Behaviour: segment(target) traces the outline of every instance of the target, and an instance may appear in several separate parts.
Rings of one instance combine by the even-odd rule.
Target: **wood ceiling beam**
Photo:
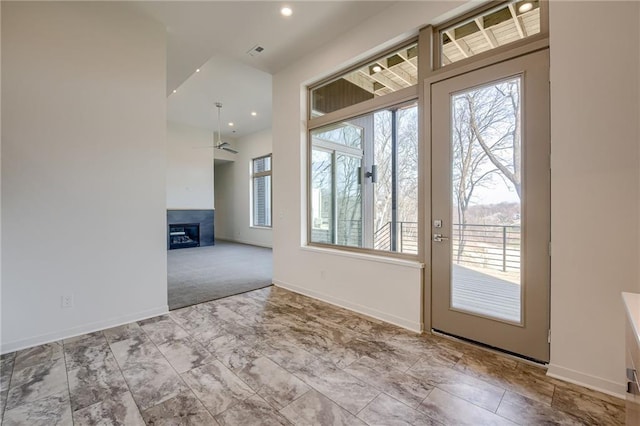
[[[401,90],[403,87],[389,78],[382,75],[380,72],[370,75],[361,69],[357,71],[367,77],[372,79],[387,87],[393,91]]]
[[[445,32],[451,41],[458,49],[465,58],[467,58],[473,55],[473,53],[469,47],[464,40],[456,40],[452,31],[447,31]]]
[[[475,22],[478,27],[485,38],[492,49],[498,47],[498,43],[496,38],[492,31],[490,29],[486,29],[484,25],[483,18],[484,17],[480,17],[475,19]]]
[[[398,67],[398,64],[393,66],[388,66],[388,62],[385,58],[385,60],[379,62],[382,67],[390,73],[399,79],[403,81],[409,86],[417,84],[417,79]]]
[[[351,73],[342,78],[348,81],[365,90],[371,93],[375,93],[374,87],[373,80],[366,77],[366,73],[359,74]]]
[[[525,38],[526,36],[518,16],[515,9],[515,5],[511,2],[508,6],[510,12],[513,20],[515,24],[516,28],[521,39]]]
[[[417,65],[412,62],[411,61],[408,57],[405,52],[398,52],[397,55],[401,58],[407,63],[414,69],[417,71]]]

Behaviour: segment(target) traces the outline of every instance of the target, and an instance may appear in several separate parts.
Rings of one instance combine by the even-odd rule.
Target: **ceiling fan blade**
[[[235,150],[227,147],[222,146],[224,147],[222,147],[220,148],[226,151],[230,152],[234,154],[236,154],[239,152]]]

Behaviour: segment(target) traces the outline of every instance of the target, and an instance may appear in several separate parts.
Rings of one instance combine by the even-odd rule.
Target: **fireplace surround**
[[[215,245],[214,230],[214,210],[182,209],[167,209],[167,249],[171,249],[170,226],[177,225],[199,224],[199,246],[201,247]]]

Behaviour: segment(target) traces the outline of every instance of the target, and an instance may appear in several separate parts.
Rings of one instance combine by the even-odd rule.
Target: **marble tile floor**
[[[0,359],[0,410],[3,425],[371,425],[620,425],[624,423],[623,400],[546,377],[543,369],[472,346],[433,335],[420,335],[275,287],[271,287],[173,311],[166,315],[4,355]]]

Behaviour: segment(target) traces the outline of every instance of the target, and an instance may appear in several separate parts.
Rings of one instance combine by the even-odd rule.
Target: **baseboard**
[[[85,334],[106,329],[141,320],[161,315],[168,313],[168,305],[110,319],[86,324],[55,332],[6,343],[2,343],[0,351],[2,354],[24,349]]]
[[[268,248],[272,248],[272,246],[270,245],[263,244],[245,240],[234,239],[230,238],[222,237],[217,237],[216,240],[228,242],[236,243],[261,247]]]
[[[356,312],[385,322],[390,323],[417,333],[421,333],[423,328],[422,323],[411,321],[370,308],[366,306],[354,303],[328,295],[277,280],[273,280],[273,284],[279,287],[326,302],[330,304]]]
[[[619,398],[625,399],[626,388],[624,384],[615,382],[567,368],[550,363],[548,367],[547,374],[550,377],[565,381],[591,389]]]

